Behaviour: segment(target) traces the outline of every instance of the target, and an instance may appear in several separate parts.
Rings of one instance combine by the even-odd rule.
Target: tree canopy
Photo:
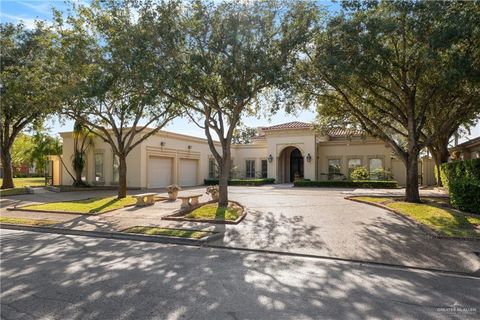
[[[185,30],[185,42],[177,70],[175,91],[168,92],[171,97],[183,105],[190,119],[203,129],[208,139],[210,149],[219,166],[220,206],[227,206],[228,202],[227,180],[231,161],[230,148],[235,129],[243,115],[256,112],[259,107],[258,100],[262,94],[271,93],[273,88],[280,85],[292,68],[301,45],[308,40],[316,10],[315,6],[305,2],[280,2],[276,1],[232,2],[215,3],[196,1],[185,11],[182,30]],[[281,95],[270,95],[274,98],[268,101],[270,107],[274,107]],[[217,148],[213,143],[214,139],[220,140],[221,148]]]
[[[331,18],[324,29],[319,31],[313,42],[305,50],[306,61],[298,70],[298,86],[306,101],[317,101],[319,114],[324,120],[334,125],[360,127],[368,133],[387,142],[405,163],[407,170],[407,181],[406,200],[419,202],[417,158],[421,149],[430,145],[444,129],[440,127],[435,130],[433,124],[438,114],[448,118],[460,116],[466,108],[466,104],[459,104],[460,109],[440,102],[447,93],[459,100],[466,91],[478,95],[478,45],[474,45],[478,34],[479,9],[477,3],[445,2],[424,2],[386,1],[362,3],[355,1],[345,1],[344,12]],[[465,118],[474,117],[471,111]],[[478,105],[472,108],[478,110]]]
[[[4,174],[2,188],[14,188],[11,161],[11,149],[15,140],[22,130],[33,124],[43,121],[45,116],[58,110],[62,101],[59,92],[61,85],[61,73],[58,67],[58,40],[54,32],[43,23],[38,22],[33,30],[29,30],[22,24],[15,25],[8,23],[0,23],[0,70],[1,74],[0,85],[1,100],[0,117],[0,151]]]
[[[61,36],[65,64],[69,69],[70,85],[67,103],[63,111],[67,116],[82,122],[91,132],[110,145],[114,154],[119,159],[119,198],[126,197],[126,156],[143,141],[157,132],[178,114],[175,104],[165,98],[162,94],[171,81],[170,61],[175,57],[177,46],[177,23],[173,23],[178,10],[177,3],[165,3],[152,7],[147,3],[137,6],[135,2],[125,1],[94,1],[91,5],[74,7],[67,21],[71,28],[64,28],[64,22],[58,14],[57,19],[57,29]],[[147,128],[154,125],[153,131]]]

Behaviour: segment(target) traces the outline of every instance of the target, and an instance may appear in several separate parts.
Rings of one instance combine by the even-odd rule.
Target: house
[[[401,184],[405,183],[405,169],[403,163],[395,157],[390,147],[380,140],[364,135],[361,131],[347,130],[332,130],[325,134],[319,134],[310,123],[295,122],[258,128],[258,135],[253,139],[253,143],[244,145],[232,145],[232,177],[237,178],[254,178],[263,177],[274,178],[276,183],[289,183],[296,177],[314,180],[320,180],[347,177],[352,169],[358,166],[364,166],[372,173],[383,169]],[[183,186],[203,185],[204,179],[217,177],[216,163],[205,139],[166,131],[159,131],[137,146],[127,157],[127,183],[129,187],[154,188],[161,188],[173,183]],[[87,182],[96,185],[114,185],[118,183],[118,160],[113,154],[108,144],[97,138],[92,149],[88,153],[84,175]],[[65,168],[61,167],[58,159],[52,159],[55,163],[53,171],[54,184],[70,185],[72,181]],[[67,166],[71,166],[70,161],[73,151],[73,139],[71,131],[61,133],[63,140],[63,159]],[[423,166],[431,169],[431,173],[425,174],[423,184],[434,184],[433,166]],[[425,159],[420,162],[420,166],[431,160]]]
[[[476,159],[480,158],[480,137],[476,137],[451,148],[449,150],[451,155],[453,155],[453,158],[463,160]]]

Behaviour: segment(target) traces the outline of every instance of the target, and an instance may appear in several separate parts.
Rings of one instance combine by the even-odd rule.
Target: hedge
[[[273,184],[276,180],[272,178],[262,178],[260,179],[232,179],[228,180],[228,185],[235,186],[258,186],[266,184]],[[204,184],[207,185],[217,185],[219,184],[219,180],[217,179],[204,179]]]
[[[450,202],[453,207],[463,211],[471,212],[475,213],[480,214],[480,183],[476,183],[465,179],[458,179],[460,180],[449,181],[449,190]]]
[[[391,181],[369,180],[358,180],[354,181],[350,180],[337,180],[315,181],[306,181],[303,180],[299,181],[295,181],[293,186],[300,187],[334,187],[357,188],[384,188],[393,189],[399,187],[397,181]]]
[[[472,160],[457,161],[441,164],[441,176],[444,187],[449,191],[450,201],[453,207],[465,211],[477,213],[480,213],[480,159],[470,159]]]

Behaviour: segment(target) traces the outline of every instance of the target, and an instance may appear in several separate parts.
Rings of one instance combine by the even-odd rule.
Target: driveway
[[[383,209],[368,205],[345,200],[345,195],[371,193],[371,190],[353,189],[293,188],[289,185],[272,185],[259,187],[230,187],[230,199],[242,203],[249,210],[246,218],[239,225],[214,225],[203,223],[189,223],[161,220],[161,217],[179,207],[179,203],[157,203],[153,206],[139,209],[132,207],[96,216],[78,216],[62,215],[63,227],[91,230],[119,230],[136,225],[156,225],[172,227],[179,226],[215,230],[225,233],[222,238],[211,243],[212,245],[287,252],[385,263],[464,272],[480,274],[480,258],[473,253],[480,252],[480,241],[463,241],[432,238],[407,219]],[[57,195],[63,197],[88,198],[99,193],[67,193],[56,194],[24,195],[21,203],[35,201],[34,196],[51,197]],[[374,193],[387,194],[401,194],[402,190],[375,190]],[[187,190],[186,192],[205,193],[204,186]],[[425,195],[433,195],[436,191],[421,191]],[[33,214],[20,212],[16,214],[27,217]],[[205,202],[209,198],[205,196],[200,200]],[[103,192],[102,195],[114,193]],[[39,218],[47,218],[39,214]]]

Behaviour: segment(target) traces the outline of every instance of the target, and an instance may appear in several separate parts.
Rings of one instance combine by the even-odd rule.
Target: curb
[[[439,239],[446,240],[450,240],[473,241],[480,241],[480,238],[464,237],[446,236],[437,231],[430,228],[413,219],[399,211],[379,203],[375,203],[362,200],[358,199],[353,199],[353,197],[360,197],[356,195],[354,196],[347,196],[343,198],[355,202],[356,202],[374,206],[387,210],[399,216],[416,225],[425,233],[429,236]],[[376,196],[380,198],[382,196]]]
[[[117,232],[110,232],[75,230],[62,228],[46,227],[6,224],[1,223],[0,230],[5,229],[46,233],[83,236],[109,239],[139,241],[178,245],[185,245],[199,247],[256,253],[283,256],[303,258],[308,258],[320,260],[337,261],[359,264],[361,266],[382,267],[394,269],[433,272],[442,274],[480,279],[480,275],[478,272],[472,273],[457,271],[452,271],[433,268],[419,267],[378,262],[329,256],[307,254],[270,250],[234,247],[209,244],[207,242],[219,239],[224,235],[221,233],[217,233],[201,240],[196,240],[179,238],[162,236],[150,236],[134,234],[128,234]]]
[[[188,245],[195,246],[203,246],[206,242],[215,240],[223,237],[222,233],[215,233],[207,237],[198,240],[185,238],[154,235],[144,235],[131,233],[113,232],[78,230],[55,227],[39,226],[35,226],[0,223],[0,229],[5,229],[25,231],[30,231],[44,233],[49,233],[69,235],[84,236],[109,239],[126,240],[148,242],[152,242],[168,244]]]

